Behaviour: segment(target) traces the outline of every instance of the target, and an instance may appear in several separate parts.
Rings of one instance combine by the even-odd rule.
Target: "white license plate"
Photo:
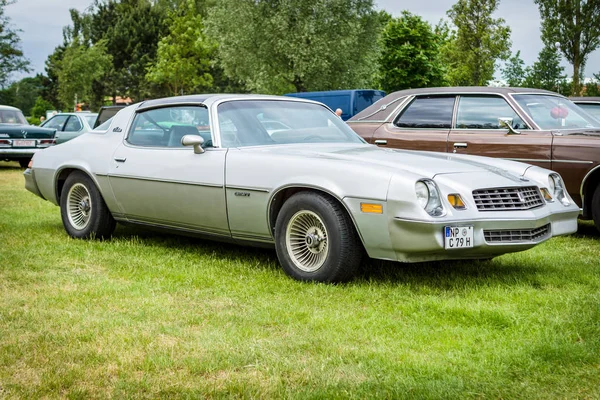
[[[13,147],[35,147],[36,143],[36,141],[34,140],[13,140]]]
[[[473,226],[446,226],[444,229],[444,243],[445,249],[456,249],[469,248],[473,247]]]

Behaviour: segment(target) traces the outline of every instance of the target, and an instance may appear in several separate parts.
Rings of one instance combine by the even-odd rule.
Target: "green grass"
[[[307,284],[293,281],[282,272],[273,251],[238,247],[119,226],[111,242],[70,240],[63,229],[58,208],[26,191],[21,170],[13,163],[0,163],[0,398],[375,398],[600,398],[600,238],[591,223],[581,223],[578,235],[553,239],[527,252],[503,256],[487,262],[404,264],[370,261],[354,282],[342,285]]]

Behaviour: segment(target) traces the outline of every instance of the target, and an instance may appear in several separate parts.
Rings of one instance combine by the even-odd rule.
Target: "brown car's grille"
[[[532,229],[504,230],[484,230],[484,238],[487,243],[534,243],[539,241],[548,237],[550,233],[550,224],[538,228]]]
[[[543,206],[545,202],[539,190],[535,185],[528,187],[494,188],[477,190],[473,191],[473,195],[478,211],[519,210],[527,210]]]

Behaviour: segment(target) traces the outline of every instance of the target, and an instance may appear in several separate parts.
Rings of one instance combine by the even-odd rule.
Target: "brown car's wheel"
[[[592,206],[591,208],[593,220],[596,227],[599,232],[600,230],[600,186],[599,184],[596,188],[592,198]]]
[[[96,186],[89,176],[81,172],[74,172],[68,176],[62,189],[60,202],[62,222],[68,234],[75,238],[98,238],[100,239],[109,238],[115,228],[116,223]]]
[[[275,230],[276,240],[276,247],[278,258],[285,272],[293,278],[304,281],[339,282],[351,279],[355,274],[362,257],[362,245],[355,230],[352,222],[342,206],[333,199],[315,192],[299,192],[288,199],[283,206],[277,218]]]

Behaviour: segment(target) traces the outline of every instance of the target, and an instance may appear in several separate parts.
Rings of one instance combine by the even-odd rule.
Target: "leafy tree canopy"
[[[590,53],[600,47],[600,0],[533,0],[538,5],[542,21],[542,39],[547,46],[552,46],[556,43],[560,43],[560,50],[573,67],[573,90],[577,95],[580,91],[580,76]]]
[[[302,1],[282,0],[220,0],[210,9],[207,24],[208,34],[219,44],[218,53],[220,62],[226,75],[233,79],[245,81],[249,89],[259,92],[278,93],[297,91],[326,90],[370,86],[377,56],[377,36],[381,27],[381,14],[374,10],[373,0],[306,0]]]
[[[560,56],[554,47],[546,46],[540,51],[537,60],[532,67],[527,69],[523,86],[555,91],[561,91],[560,83],[566,79],[564,72],[564,67],[560,66]]]
[[[401,17],[390,20],[383,30],[380,38],[381,48],[381,55],[379,61],[379,83],[383,90],[390,92],[403,89],[445,85],[445,70],[439,58],[440,41],[429,24],[420,17],[404,11]]]
[[[4,88],[8,82],[11,73],[19,71],[29,72],[29,61],[25,58],[20,46],[20,38],[18,34],[20,31],[13,28],[10,23],[10,19],[5,14],[5,7],[13,3],[13,1],[7,0],[0,0],[0,87]]]
[[[526,77],[526,70],[524,61],[520,58],[520,51],[517,51],[507,62],[502,70],[503,78],[507,81],[508,86],[513,87],[517,87],[522,86],[524,81]]]
[[[502,18],[492,19],[493,12],[497,9],[499,0],[459,0],[447,13],[456,28],[456,34],[455,39],[448,43],[444,52],[449,69],[448,77],[452,85],[484,86],[494,78],[495,64],[498,59],[505,60],[510,56],[510,29]]]
[[[158,45],[157,58],[156,63],[148,67],[147,79],[157,84],[163,84],[167,86],[171,95],[190,93],[195,90],[200,92],[210,90],[214,79],[210,73],[212,56],[217,46],[209,41],[203,33],[204,24],[193,0],[188,0],[183,6],[183,12],[174,10],[170,12],[170,33],[161,39]]]
[[[92,83],[101,79],[110,67],[112,62],[112,57],[106,52],[106,45],[104,41],[100,41],[90,46],[81,43],[78,37],[75,37],[72,43],[66,48],[58,66],[59,99],[65,110],[73,109],[75,102],[90,102],[93,97],[92,88]]]

